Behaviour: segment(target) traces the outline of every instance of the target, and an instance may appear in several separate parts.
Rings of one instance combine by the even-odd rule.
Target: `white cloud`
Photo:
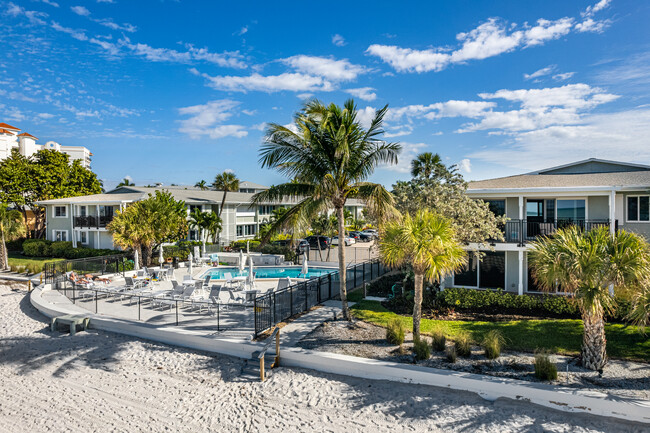
[[[460,171],[466,173],[466,174],[471,173],[471,163],[470,159],[466,158],[460,161],[457,165]]]
[[[440,118],[459,117],[466,117],[473,118],[480,117],[487,110],[496,107],[497,103],[486,101],[472,101],[450,100],[445,102],[440,102],[427,105],[410,105],[402,107],[390,108],[386,116],[387,120],[398,120],[404,117],[409,118],[425,118],[431,120]]]
[[[104,26],[113,30],[117,30],[124,31],[131,33],[135,32],[137,29],[137,27],[131,24],[127,23],[119,24],[115,23],[112,19],[108,18],[104,19],[93,20],[96,22],[103,26]]]
[[[350,94],[356,97],[366,101],[372,101],[376,99],[376,93],[374,93],[375,88],[369,87],[361,87],[363,88],[358,88],[346,89],[345,92]]]
[[[333,45],[340,47],[345,46],[346,44],[344,37],[339,34],[334,34],[336,35],[333,35],[331,40]]]
[[[242,92],[253,91],[261,91],[270,93],[280,91],[295,91],[300,92],[323,91],[330,91],[334,89],[333,83],[322,78],[310,75],[298,73],[285,73],[277,75],[265,76],[257,73],[247,76],[210,76],[206,74],[202,74],[209,82],[209,86],[219,90]]]
[[[398,163],[395,165],[384,165],[382,168],[392,171],[395,171],[401,173],[410,173],[411,169],[411,161],[428,146],[424,143],[419,143],[399,142],[402,146],[402,150],[399,156]]]
[[[372,107],[368,106],[364,108],[357,110],[357,120],[362,127],[367,129],[370,125],[376,114],[376,110]]]
[[[237,52],[233,52],[213,53],[208,51],[207,48],[196,48],[190,44],[186,44],[187,51],[178,51],[173,49],[163,48],[154,48],[147,44],[135,43],[131,43],[127,37],[119,41],[120,46],[124,46],[131,50],[135,55],[143,56],[148,60],[158,62],[189,63],[194,60],[200,61],[204,61],[226,67],[241,68],[245,68],[246,64],[242,60],[242,56]]]
[[[382,135],[386,138],[392,138],[397,137],[406,136],[411,134],[413,130],[413,127],[409,125],[402,125],[395,129],[392,129],[387,131]]]
[[[453,64],[464,63],[471,60],[478,60],[492,57],[515,50],[544,44],[548,41],[557,39],[570,33],[574,28],[578,31],[601,31],[605,27],[585,22],[576,25],[573,17],[564,17],[556,20],[538,19],[534,25],[525,24],[521,26],[510,24],[496,18],[491,18],[470,31],[457,34],[456,38],[460,44],[457,48],[437,47],[421,50],[390,45],[371,44],[366,51],[367,54],[378,57],[399,72],[417,72],[440,71]]]
[[[306,93],[301,93],[296,95],[298,98],[302,100],[311,99],[314,95],[313,93],[305,92]]]
[[[564,73],[561,73],[553,75],[552,79],[559,81],[563,81],[568,79],[574,76],[575,74],[575,72],[568,72]]]
[[[41,0],[39,1],[43,3],[55,7],[59,8],[59,4],[51,0]]]
[[[54,21],[52,21],[51,26],[54,30],[70,35],[71,37],[80,41],[87,41],[88,39],[83,30],[78,30],[66,27],[65,27]]]
[[[240,36],[241,36],[247,33],[249,29],[248,26],[243,26],[238,32],[237,34]]]
[[[70,9],[76,14],[82,16],[89,16],[90,14],[90,12],[86,7],[82,6],[72,6]]]
[[[298,72],[305,74],[317,76],[334,81],[350,81],[356,79],[358,75],[365,73],[366,69],[362,66],[352,64],[347,59],[337,60],[332,58],[324,57],[301,55],[298,55],[283,59],[282,58],[281,62],[291,67]]]
[[[231,124],[225,125],[222,123],[233,116],[233,109],[239,105],[239,102],[231,100],[225,99],[212,101],[205,104],[184,107],[179,109],[179,114],[190,117],[180,121],[181,125],[179,131],[187,134],[192,138],[197,139],[203,136],[207,136],[214,139],[218,139],[230,136],[240,138],[249,135],[244,126]]]
[[[533,79],[548,75],[552,73],[556,70],[557,66],[555,65],[550,65],[546,67],[538,70],[530,74],[524,74],[524,79],[527,80]]]
[[[11,2],[7,4],[6,14],[10,16],[15,17],[22,15],[26,17],[31,24],[40,25],[44,25],[47,23],[42,19],[48,17],[48,14],[38,11],[30,11],[26,9]]]
[[[611,20],[602,20],[596,21],[591,18],[587,18],[582,22],[575,25],[576,30],[580,32],[586,32],[601,33],[611,24]]]
[[[580,14],[584,17],[589,17],[602,10],[609,6],[611,0],[601,0],[596,3],[596,4],[588,6],[585,11]]]

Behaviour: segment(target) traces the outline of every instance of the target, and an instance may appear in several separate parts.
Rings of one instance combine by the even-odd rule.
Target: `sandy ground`
[[[412,334],[407,334],[402,351],[386,342],[386,329],[356,319],[351,325],[342,321],[324,323],[302,339],[298,345],[304,348],[404,363],[417,363],[418,365],[536,382],[540,382],[534,375],[534,355],[529,353],[504,351],[497,360],[487,360],[481,347],[473,346],[471,358],[458,357],[456,363],[450,363],[443,352],[433,352],[428,360],[416,361],[412,351]],[[617,360],[610,360],[603,370],[603,374],[586,369],[581,366],[577,357],[552,355],[552,359],[558,369],[558,379],[552,384],[587,390],[591,390],[636,399],[650,400],[650,364],[645,363]],[[429,342],[429,337],[423,337]]]
[[[456,432],[635,432],[648,431],[646,426],[585,415],[566,414],[528,404],[506,400],[487,402],[472,394],[421,386],[349,378],[296,369],[279,368],[267,382],[243,382],[238,378],[243,361],[225,356],[213,356],[109,333],[95,331],[81,332],[74,336],[49,330],[46,319],[32,307],[24,291],[13,291],[4,285],[0,288],[0,432],[111,431],[122,432],[147,431],[292,432],[296,431],[347,432],[451,431]]]

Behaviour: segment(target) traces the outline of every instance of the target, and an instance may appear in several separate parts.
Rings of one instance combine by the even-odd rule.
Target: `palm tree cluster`
[[[222,227],[222,220],[216,213],[201,211],[198,207],[189,214],[190,219],[189,221],[190,227],[197,229],[200,233],[200,237],[203,247],[203,252],[205,252],[206,243],[209,238],[213,244],[216,240],[216,237]]]
[[[382,140],[382,123],[388,107],[378,110],[367,129],[361,126],[356,105],[353,100],[347,100],[342,108],[335,104],[325,105],[316,99],[307,103],[293,116],[295,129],[275,123],[268,127],[260,154],[260,162],[263,168],[273,168],[292,180],[256,194],[252,203],[270,203],[289,198],[297,199],[297,204],[284,214],[275,224],[277,228],[303,217],[312,217],[334,208],[338,223],[338,233],[345,233],[344,207],[348,199],[358,199],[363,201],[380,217],[395,213],[392,196],[382,185],[366,181],[378,165],[396,163],[401,147],[398,143],[389,143]],[[347,303],[345,245],[341,242],[338,249],[339,258],[340,293],[344,318],[350,319]]]
[[[8,253],[5,242],[17,239],[25,234],[26,230],[21,211],[9,209],[6,203],[0,203],[0,236],[1,240],[0,249],[0,269],[8,271],[9,267]]]

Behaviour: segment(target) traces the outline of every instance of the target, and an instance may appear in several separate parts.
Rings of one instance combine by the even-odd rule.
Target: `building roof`
[[[533,172],[527,174],[533,175],[538,174],[582,174],[593,173],[616,172],[624,172],[650,170],[650,165],[609,160],[594,158],[587,159],[544,169]]]
[[[84,204],[90,204],[94,203],[101,204],[118,204],[124,202],[131,202],[140,200],[146,198],[146,194],[141,192],[127,192],[125,193],[106,193],[72,197],[39,201],[37,204],[46,205]]]
[[[6,129],[0,128],[0,133],[5,134],[12,134],[13,136],[13,132],[10,131]]]
[[[20,131],[20,129],[12,126],[6,123],[0,122],[0,128],[12,130],[16,131]]]
[[[643,171],[596,173],[570,174],[528,174],[511,176],[485,180],[468,182],[468,193],[476,190],[495,189],[517,189],[540,188],[601,187],[607,188],[618,187],[631,187],[650,188],[650,170],[641,170]]]
[[[21,136],[30,137],[36,140],[37,140],[39,139],[30,134],[26,132],[23,133],[17,135],[20,137]]]
[[[264,185],[259,184],[249,181],[241,181],[239,185],[240,189],[244,188],[245,189],[269,189],[269,187]]]

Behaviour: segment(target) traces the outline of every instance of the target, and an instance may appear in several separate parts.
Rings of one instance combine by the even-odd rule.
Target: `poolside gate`
[[[294,284],[282,290],[268,292],[255,298],[254,303],[254,324],[256,337],[276,324],[296,315],[307,311],[313,307],[339,295],[339,271]],[[384,274],[386,270],[379,260],[374,259],[348,267],[347,271],[347,290],[349,291]]]

